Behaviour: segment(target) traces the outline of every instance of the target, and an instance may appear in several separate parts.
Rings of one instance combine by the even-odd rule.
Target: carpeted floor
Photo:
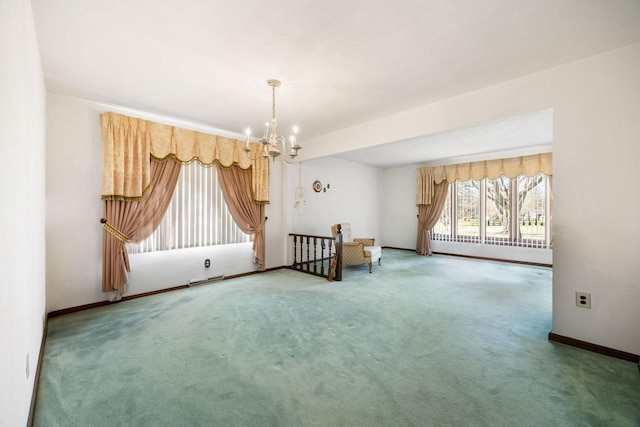
[[[551,326],[551,269],[443,256],[420,257],[410,252],[384,249],[382,265],[369,274],[367,266],[345,268],[343,282],[333,282],[285,269],[142,298],[52,319],[49,326],[37,398],[35,426],[553,426],[640,426],[640,374],[635,364],[547,341]]]

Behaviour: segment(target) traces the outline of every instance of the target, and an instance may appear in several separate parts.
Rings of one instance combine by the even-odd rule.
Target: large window
[[[548,177],[541,173],[533,177],[520,176],[513,179],[502,177],[495,179],[471,180],[464,182],[456,182],[450,186],[448,195],[440,218],[433,230],[433,240],[479,243],[539,248],[551,248],[551,229],[549,223],[551,203]]]
[[[217,167],[204,167],[196,162],[182,166],[174,194],[166,213],[159,226],[149,238],[137,244],[127,244],[127,250],[131,254],[185,248],[247,242],[251,241],[251,236],[244,233],[237,227],[228,209],[217,179]]]

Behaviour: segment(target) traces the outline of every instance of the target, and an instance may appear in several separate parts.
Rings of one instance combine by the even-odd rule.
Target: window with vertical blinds
[[[217,167],[204,167],[195,161],[182,167],[174,194],[166,213],[160,225],[148,239],[136,244],[128,244],[127,249],[130,254],[151,252],[167,250],[239,243],[251,241],[251,236],[241,231],[235,223],[228,209],[217,179]]]
[[[512,179],[502,176],[495,179],[470,180],[462,182],[458,181],[450,185],[449,192],[440,218],[432,231],[432,240],[471,243],[476,243],[546,249],[551,248],[551,229],[549,221],[551,214],[551,197],[549,177],[542,173],[529,177],[522,175]]]

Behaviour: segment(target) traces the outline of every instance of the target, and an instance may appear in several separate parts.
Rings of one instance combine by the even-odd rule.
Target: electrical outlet
[[[209,268],[211,264],[210,259],[205,259],[205,260],[204,264],[205,268]]]
[[[591,294],[586,292],[581,292],[577,291],[576,294],[576,306],[586,308],[591,308]]]

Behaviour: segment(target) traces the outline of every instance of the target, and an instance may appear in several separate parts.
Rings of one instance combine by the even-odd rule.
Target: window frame
[[[444,233],[439,219],[437,225],[430,231],[432,240],[437,241],[476,244],[495,246],[505,246],[540,249],[552,249],[553,244],[551,221],[552,214],[551,195],[551,176],[539,172],[545,177],[539,185],[544,185],[544,215],[544,239],[518,238],[520,210],[518,206],[518,180],[520,176],[509,179],[509,221],[508,225],[509,237],[487,237],[487,223],[488,217],[487,210],[489,205],[487,185],[487,178],[480,179],[479,210],[480,217],[478,225],[479,230],[477,239],[470,239],[471,236],[462,236],[458,234],[457,219],[457,195],[458,185],[462,184],[457,180],[449,186],[448,193],[441,217],[448,211],[450,220],[448,227],[448,234]],[[495,179],[504,179],[502,176]]]

